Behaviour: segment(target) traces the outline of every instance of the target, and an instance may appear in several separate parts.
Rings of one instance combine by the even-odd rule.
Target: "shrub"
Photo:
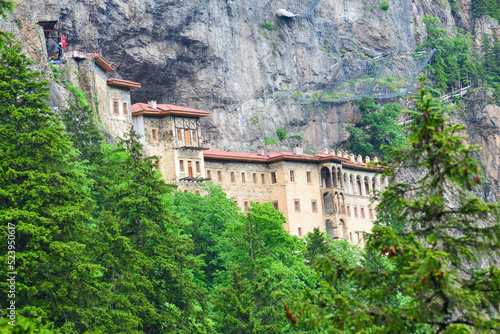
[[[387,11],[389,9],[390,5],[387,1],[383,0],[384,1],[379,1],[380,8],[385,11]]]
[[[262,23],[261,22],[260,27],[268,30],[276,30],[278,27],[274,25],[267,23]]]

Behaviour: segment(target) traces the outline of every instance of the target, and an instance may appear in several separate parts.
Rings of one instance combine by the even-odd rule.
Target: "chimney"
[[[324,154],[328,154],[328,149],[326,148],[324,148]]]
[[[264,146],[257,146],[257,153],[260,155],[265,155]]]
[[[362,163],[363,161],[362,157],[363,156],[359,155],[357,157],[357,162]]]
[[[301,155],[305,154],[303,152],[303,147],[299,144],[295,144],[292,149],[292,152],[297,155]]]
[[[148,106],[151,108],[156,109],[157,107],[157,101],[155,100],[149,100],[148,102]]]
[[[373,162],[378,163],[378,157],[374,157]]]
[[[349,159],[352,163],[353,162],[355,161],[355,157],[353,153],[350,153],[349,155]]]
[[[365,157],[365,162],[368,163],[370,163],[370,157],[368,156]]]

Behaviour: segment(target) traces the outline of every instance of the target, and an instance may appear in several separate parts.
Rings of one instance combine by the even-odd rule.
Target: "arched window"
[[[332,176],[332,182],[333,180],[332,185],[333,187],[337,187],[338,180],[335,168],[334,167],[331,174]]]
[[[365,191],[365,195],[369,196],[368,195],[370,194],[370,190],[369,179],[366,175],[364,179]]]
[[[334,197],[334,212],[337,212],[335,213],[339,212],[338,199],[338,194],[339,193],[335,192]]]
[[[359,175],[356,178],[356,183],[358,194],[358,195],[362,196],[363,194],[362,190],[361,179]]]
[[[372,179],[372,189],[373,191],[378,190],[377,187],[376,183],[376,179],[374,176]]]
[[[355,194],[355,190],[354,185],[353,175],[351,175],[349,176],[350,194]]]
[[[326,220],[325,223],[325,227],[327,234],[328,234],[335,238],[336,237],[337,237],[334,232],[335,230],[333,224],[334,223],[330,220]]]
[[[340,167],[337,168],[338,179],[338,183],[339,181],[338,187],[341,188],[343,187],[342,176],[342,172]]]
[[[332,182],[330,170],[326,167],[323,167],[321,170],[321,182],[322,188],[331,188],[332,186]]]
[[[345,238],[346,233],[345,231],[346,225],[342,219],[340,219],[338,223],[338,231],[337,233],[339,238]]]
[[[344,189],[346,193],[349,193],[348,186],[349,185],[348,181],[348,177],[346,173],[344,173],[343,182]]]
[[[330,193],[325,193],[323,196],[323,206],[325,214],[332,214],[334,213],[333,208],[333,201],[332,194]]]
[[[341,213],[345,214],[346,212],[345,199],[344,194],[340,193],[340,201]]]

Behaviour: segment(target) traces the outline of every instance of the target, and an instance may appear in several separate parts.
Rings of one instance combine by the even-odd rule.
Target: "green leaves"
[[[416,49],[436,49],[436,53],[427,66],[437,87],[445,91],[452,89],[456,89],[462,85],[468,85],[474,79],[478,79],[482,71],[479,59],[474,50],[470,34],[465,34],[458,32],[455,37],[445,37],[449,33],[444,29],[438,28],[439,23],[439,19],[435,17],[426,17],[423,19],[426,26],[427,38],[425,42]]]
[[[375,155],[382,159],[385,155],[384,146],[397,147],[401,147],[404,143],[404,138],[403,127],[397,123],[401,110],[400,106],[396,104],[388,104],[382,107],[377,106],[372,98],[366,98],[358,102],[362,115],[362,121],[355,127],[348,126],[346,128],[350,134],[348,141],[350,150],[356,153],[365,156],[371,156]]]

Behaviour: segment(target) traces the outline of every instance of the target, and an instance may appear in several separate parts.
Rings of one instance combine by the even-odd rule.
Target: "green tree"
[[[48,329],[37,327],[35,323],[28,318],[17,318],[14,325],[9,324],[10,319],[4,318],[0,320],[0,334],[51,334],[55,333],[55,331]]]
[[[354,127],[349,126],[346,128],[350,135],[348,141],[350,150],[364,156],[371,156],[375,155],[381,158],[385,156],[384,146],[397,147],[401,147],[404,143],[404,136],[403,127],[397,123],[401,110],[400,106],[396,104],[388,104],[381,107],[375,104],[373,99],[369,98],[365,98],[362,100],[358,101],[362,117],[362,121]]]
[[[14,7],[14,2],[10,1],[2,0],[0,0],[0,14],[4,19],[7,15],[7,13],[11,13],[13,11]],[[4,40],[6,37],[5,32],[1,31],[0,32],[0,47],[3,47],[4,45]]]
[[[493,0],[472,0],[472,10],[473,14],[475,17],[479,17],[482,15],[487,15],[499,21],[500,21],[500,8],[497,1]]]
[[[478,57],[473,47],[473,42],[470,34],[465,34],[458,32],[455,37],[446,37],[448,33],[445,29],[439,28],[439,19],[435,17],[425,17],[423,20],[426,26],[427,37],[425,42],[416,50],[428,49],[426,50],[436,49],[435,54],[427,66],[430,73],[430,77],[441,90],[447,90],[452,88],[456,88],[457,84],[467,85],[474,79],[478,80],[481,76],[482,67]]]
[[[78,153],[72,147],[71,141],[63,133],[64,128],[46,103],[48,87],[46,81],[39,81],[39,72],[30,71],[31,63],[21,52],[21,46],[8,37],[5,45],[0,52],[0,232],[5,244],[10,231],[14,231],[15,263],[7,269],[7,248],[3,247],[0,251],[3,272],[16,272],[16,308],[18,316],[33,318],[39,327],[51,323],[65,331],[73,331],[77,323],[85,322],[85,311],[79,307],[83,295],[93,288],[94,276],[100,268],[89,263],[82,237],[85,233],[90,210],[89,182],[86,178],[84,166],[75,160]],[[2,309],[6,307],[8,300],[3,298]],[[4,280],[1,285],[4,292],[7,287]]]
[[[312,271],[305,263],[304,255],[305,251],[305,246],[302,240],[291,236],[284,230],[283,226],[286,222],[282,214],[273,208],[270,203],[258,204],[252,203],[248,213],[229,216],[226,224],[226,228],[219,243],[221,247],[220,256],[226,270],[220,273],[216,280],[217,284],[214,292],[216,296],[215,301],[214,317],[217,321],[217,330],[227,333],[246,333],[263,332],[270,333],[285,332],[290,330],[286,322],[282,317],[283,294],[288,294],[301,288],[306,284],[313,287],[317,279]],[[239,307],[221,306],[229,300],[233,300]],[[226,322],[220,322],[225,319],[233,319]],[[278,300],[272,297],[279,295]]]
[[[393,182],[380,196],[379,212],[389,211],[399,220],[406,221],[408,232],[395,232],[391,226],[376,226],[368,237],[366,253],[384,255],[391,264],[382,270],[375,270],[366,265],[351,265],[332,257],[320,259],[317,269],[326,276],[319,289],[313,292],[305,291],[307,297],[297,302],[294,307],[298,323],[315,328],[324,328],[331,332],[410,333],[434,332],[439,333],[472,333],[477,332],[496,333],[500,327],[498,315],[500,302],[500,271],[493,261],[487,261],[489,256],[498,256],[500,227],[497,223],[499,218],[498,204],[486,203],[472,194],[473,185],[480,182],[478,163],[471,156],[478,151],[477,147],[463,145],[465,138],[458,135],[464,130],[463,124],[448,125],[440,105],[430,95],[427,89],[422,88],[416,102],[417,110],[411,113],[415,117],[408,140],[410,146],[392,150],[388,157],[389,166],[385,173],[393,178]],[[330,287],[340,278],[348,279],[359,286],[361,298],[356,298]],[[419,178],[412,184],[394,182],[398,170],[412,168]]]
[[[105,278],[107,283],[114,285],[118,277],[121,281],[123,298],[128,299],[129,307],[122,305],[125,310],[133,313],[140,322],[140,330],[151,333],[174,332],[204,332],[208,326],[206,322],[206,291],[196,283],[193,277],[199,269],[197,259],[191,255],[193,244],[188,235],[182,234],[182,222],[170,213],[168,209],[172,194],[172,186],[166,184],[157,171],[156,157],[144,157],[142,153],[143,149],[135,133],[131,132],[128,139],[115,147],[104,146],[110,150],[103,153],[105,158],[99,169],[101,186],[96,195],[96,217],[100,220],[98,232],[105,237],[101,245],[107,247],[102,253],[100,264],[106,268]],[[126,253],[130,259],[123,259]]]
[[[329,253],[330,249],[330,243],[331,237],[325,233],[320,231],[319,227],[315,227],[313,231],[308,233],[305,237],[306,243],[306,249],[307,251],[305,256],[309,263],[313,263],[317,255],[325,255]]]
[[[484,78],[486,82],[490,87],[494,89],[494,97],[497,104],[500,104],[500,41],[496,38],[492,38],[485,34],[482,46],[482,50],[484,54],[483,58]]]

